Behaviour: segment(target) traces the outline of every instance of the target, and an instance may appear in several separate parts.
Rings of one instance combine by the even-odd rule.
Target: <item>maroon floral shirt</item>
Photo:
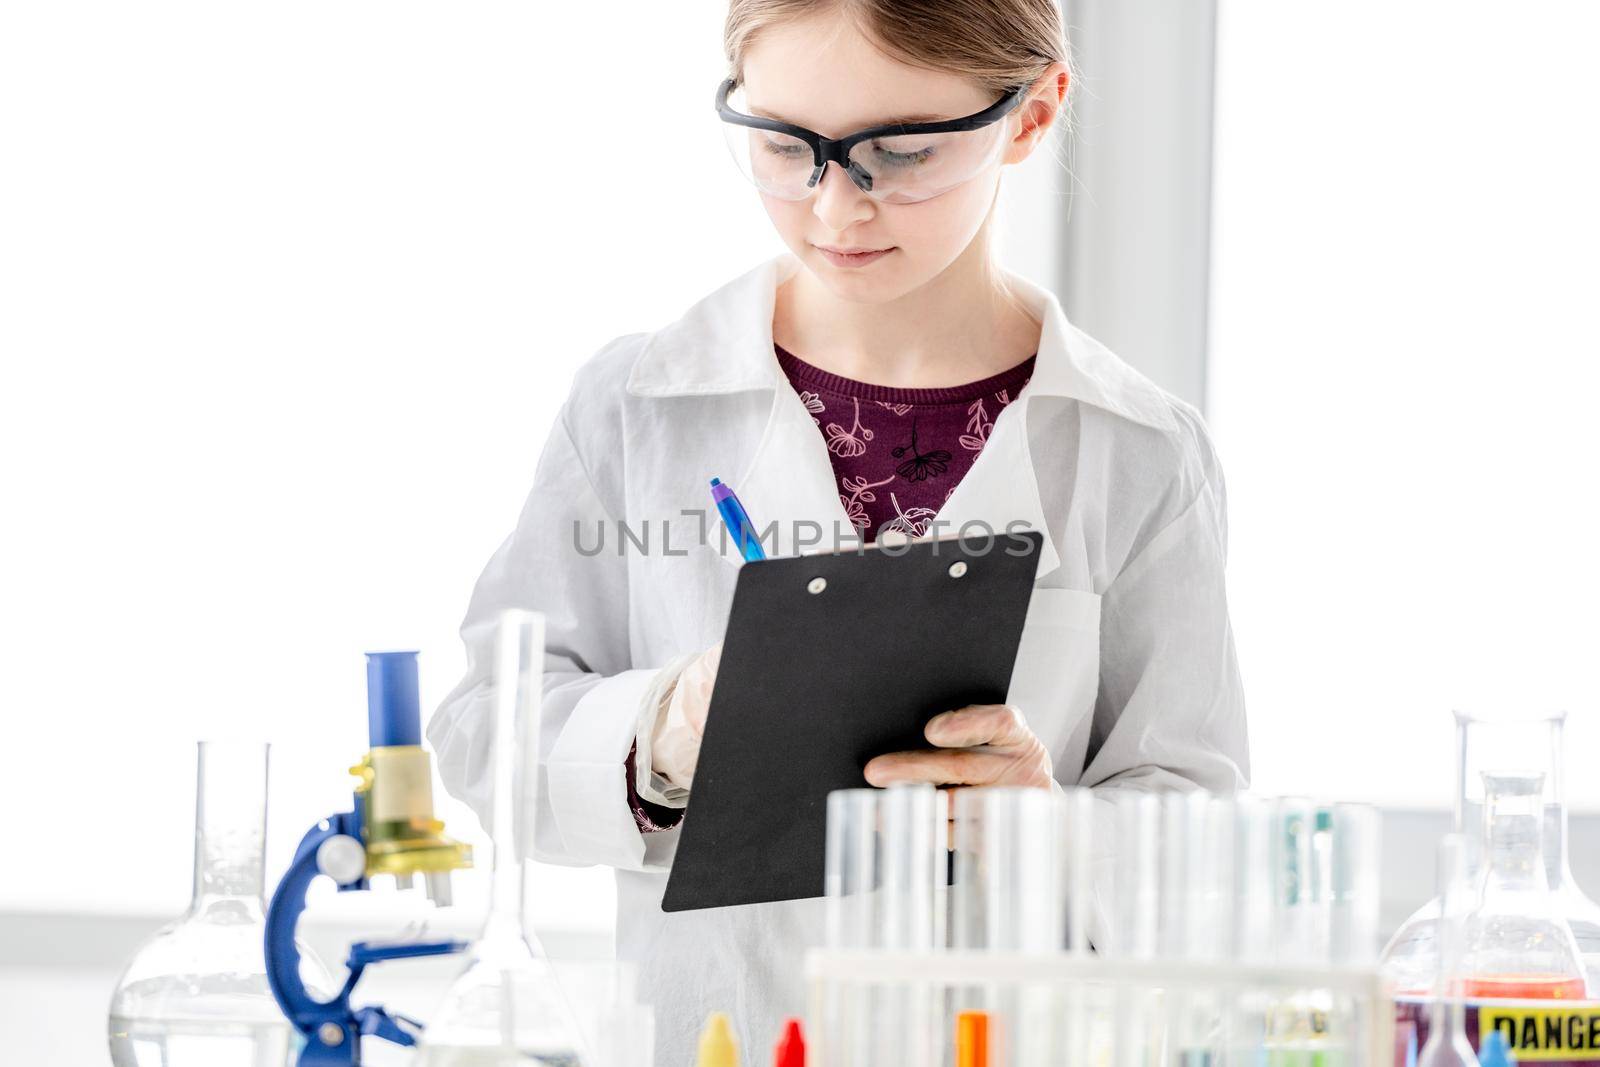
[[[996,417],[1027,385],[1036,359],[1032,357],[998,375],[950,388],[897,388],[861,382],[822,370],[775,345],[778,362],[824,437],[845,511],[863,540],[872,541],[888,529],[920,537],[984,447]],[[624,763],[630,809],[641,832],[649,833],[672,828],[681,820],[684,810],[659,807],[642,799],[636,791],[633,750]]]
[[[983,449],[998,413],[1016,398],[1030,378],[1036,357],[1032,356],[1001,374],[950,388],[901,388],[865,383],[824,371],[775,344],[777,360],[825,439],[844,509],[863,540],[872,541],[888,529],[920,537]]]

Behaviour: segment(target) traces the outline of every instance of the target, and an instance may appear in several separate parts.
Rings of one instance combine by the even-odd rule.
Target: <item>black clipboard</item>
[[[935,713],[969,704],[1002,702],[1008,689],[1037,568],[1041,534],[1024,530],[983,539],[951,538],[746,563],[739,572],[694,780],[662,906],[668,912],[814,897],[823,895],[827,793],[866,785],[861,769],[876,754],[928,747],[922,729]]]

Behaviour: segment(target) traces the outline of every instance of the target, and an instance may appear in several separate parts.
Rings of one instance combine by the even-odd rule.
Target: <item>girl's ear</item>
[[[1041,138],[1050,130],[1065,104],[1070,82],[1070,74],[1065,64],[1058,62],[1050,66],[1035,82],[1028,96],[1018,108],[1020,123],[1018,133],[1007,147],[1003,163],[1018,163],[1028,158]]]

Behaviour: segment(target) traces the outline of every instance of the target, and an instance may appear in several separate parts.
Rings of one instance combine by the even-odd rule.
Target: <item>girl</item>
[[[479,578],[462,630],[470,668],[429,725],[447,787],[487,811],[491,634],[497,612],[512,605],[544,612],[548,629],[537,852],[547,862],[614,866],[618,883],[617,946],[657,1008],[658,1064],[690,1063],[696,1029],[709,1010],[728,1010],[746,1047],[768,1047],[785,1015],[802,1011],[801,955],[821,934],[820,900],[665,914],[659,906],[692,776],[739,559],[707,514],[709,476],[728,476],[757,523],[774,531],[768,554],[836,547],[806,531],[832,530],[841,541],[1028,526],[1046,535],[1007,705],[930,710],[926,752],[886,753],[865,768],[869,783],[1084,785],[1100,790],[1242,786],[1248,776],[1244,710],[1224,592],[1225,523],[1222,476],[1200,418],[1069,324],[1052,294],[1001,269],[991,256],[993,210],[1003,170],[1032,156],[1062,111],[1069,78],[1059,13],[1052,0],[732,0],[726,24],[728,78],[717,95],[718,119],[789,252],[731,281],[656,333],[618,337],[582,366],[545,448],[521,520]],[[777,796],[751,819],[783,819],[785,798]]]

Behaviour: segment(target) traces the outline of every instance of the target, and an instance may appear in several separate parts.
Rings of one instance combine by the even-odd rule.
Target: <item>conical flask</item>
[[[205,741],[199,742],[193,898],[186,913],[154,934],[138,951],[118,982],[109,1007],[108,1037],[112,1061],[120,1067],[283,1067],[297,1050],[298,1035],[275,1003],[265,974],[263,867],[266,819],[268,747],[265,743]],[[307,981],[323,988],[328,980],[309,962]]]
[[[1600,909],[1579,889],[1571,873],[1568,855],[1568,824],[1564,790],[1564,714],[1540,717],[1477,716],[1456,712],[1456,778],[1455,829],[1466,839],[1469,876],[1480,879],[1489,850],[1487,823],[1484,816],[1487,776],[1543,775],[1536,803],[1548,898],[1552,912],[1562,918],[1573,936],[1590,994],[1600,995]],[[1382,955],[1382,969],[1400,994],[1427,994],[1439,964],[1435,932],[1440,905],[1437,897],[1414,913],[1393,936]]]
[[[1484,840],[1486,844],[1476,904],[1466,923],[1463,971],[1465,976],[1464,995],[1474,999],[1513,998],[1583,999],[1587,987],[1573,934],[1550,890],[1543,852],[1543,773],[1512,772],[1500,774],[1484,773]]]
[[[497,632],[494,703],[496,722],[492,809],[493,871],[489,914],[463,969],[425,1029],[418,1063],[429,1067],[579,1067],[585,1060],[580,1031],[550,963],[524,918],[526,866],[523,858],[533,850],[532,807],[536,782],[544,641],[543,616],[521,611],[504,612]]]

